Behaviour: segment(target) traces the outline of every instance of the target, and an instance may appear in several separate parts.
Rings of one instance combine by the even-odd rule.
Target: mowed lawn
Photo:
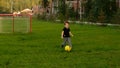
[[[71,38],[72,40],[73,47],[71,52],[65,52],[63,48],[60,47],[60,46],[62,42],[61,36],[61,32],[63,27],[63,24],[59,23],[55,23],[42,21],[33,20],[33,31],[32,33],[24,34],[22,33],[0,34],[0,68],[120,68],[120,27],[105,27],[88,25],[72,24],[70,24],[72,33],[74,34],[74,37]]]

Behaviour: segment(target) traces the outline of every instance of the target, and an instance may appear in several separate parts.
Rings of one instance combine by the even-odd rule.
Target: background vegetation
[[[36,5],[41,4],[41,0],[23,0],[25,1],[21,0],[0,0],[0,6],[2,9],[1,8],[0,12],[4,12],[8,13],[16,11],[20,11],[27,8],[32,9],[32,7]]]
[[[54,1],[50,0],[23,0],[25,1],[21,0],[0,0],[0,13],[9,13],[15,11],[24,10],[22,9],[28,8],[32,9],[32,7],[36,5],[38,6],[42,6],[44,8],[45,12],[44,11],[43,15],[39,15],[39,14],[36,16],[40,17],[38,19],[42,18],[46,20],[50,19],[54,20],[59,19],[62,21],[67,20],[77,20],[82,21],[93,22],[108,23],[120,24],[118,21],[115,20],[119,19],[119,8],[116,3],[116,0],[85,0],[81,1],[81,5],[82,6],[78,5],[79,8],[77,10],[81,11],[80,10],[80,7],[84,7],[82,10],[83,11],[84,9],[84,14],[83,12],[81,20],[80,18],[80,13],[77,12],[79,11],[75,11],[74,12],[73,7],[68,7],[71,5],[67,4],[66,4],[65,0],[53,0]],[[47,16],[47,9],[49,8],[51,9],[49,5],[52,1],[53,3],[51,4],[54,4],[55,1],[58,5],[59,6],[52,6],[52,8],[56,8],[54,10],[58,12],[54,13],[53,14],[50,10],[50,14],[51,15]],[[78,3],[81,0],[77,0]],[[56,2],[58,1],[58,3]]]

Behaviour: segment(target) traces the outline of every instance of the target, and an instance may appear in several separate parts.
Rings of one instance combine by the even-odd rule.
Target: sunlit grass
[[[71,52],[65,52],[63,48],[60,47],[60,46],[62,42],[61,35],[61,31],[63,27],[63,24],[59,23],[55,23],[42,21],[33,20],[33,32],[31,33],[26,34],[21,33],[5,34],[0,34],[0,68],[4,68],[8,67],[9,68],[119,68],[120,66],[119,59],[120,61],[120,28],[118,27],[105,27],[86,25],[74,24],[70,24],[71,30],[74,35],[75,36],[71,38],[72,40],[73,48]]]

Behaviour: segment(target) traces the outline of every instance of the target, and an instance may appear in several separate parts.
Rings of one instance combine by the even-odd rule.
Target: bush
[[[76,20],[76,16],[79,15],[77,12],[75,12],[73,8],[70,8],[66,11],[68,11],[67,14],[68,19],[73,21]]]
[[[10,13],[8,9],[6,8],[0,7],[0,12],[1,14]]]
[[[101,10],[98,17],[98,22],[101,23],[106,23],[105,20],[106,17],[105,16],[104,12]]]
[[[56,18],[58,18],[54,15],[49,15],[41,14],[43,15],[38,14],[37,16],[33,16],[39,20],[44,20],[51,21],[55,21]]]
[[[114,15],[111,21],[111,23],[116,24],[120,24],[120,9],[118,9],[117,13]]]
[[[46,20],[46,15],[44,14],[40,15],[39,13],[37,16],[38,21],[39,20]]]
[[[58,15],[58,20],[59,18],[61,22],[64,22],[66,19],[65,15],[61,14]]]

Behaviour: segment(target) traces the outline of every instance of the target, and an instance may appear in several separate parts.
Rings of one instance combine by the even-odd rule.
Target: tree
[[[9,12],[8,8],[9,10],[9,5],[5,2],[7,1],[1,0],[0,1],[0,12],[3,13],[8,13]]]
[[[25,1],[21,0],[0,0],[0,7],[4,8],[1,10],[4,11],[11,12],[11,13],[15,11],[20,11],[27,8],[30,8],[35,5],[38,5],[39,0],[23,0]],[[40,1],[41,1],[42,0],[40,0]]]
[[[98,21],[96,22],[105,23],[105,18],[106,20],[105,13],[102,11],[104,10],[101,10],[98,17]]]
[[[42,3],[43,7],[46,8],[47,8],[49,4],[48,0],[43,0]]]
[[[104,19],[104,22],[102,21],[104,23],[110,22],[111,19],[113,15],[113,16],[117,9],[117,7],[116,7],[116,1],[115,0],[87,0],[87,3],[85,4],[85,15],[84,16],[85,16],[85,18],[87,18],[90,19],[91,21],[96,22],[100,21],[100,17],[104,17],[105,19]],[[91,20],[91,18],[94,20]],[[100,16],[103,15],[103,16]],[[90,16],[90,15],[92,15]],[[91,17],[91,16],[93,16]],[[89,18],[90,17],[90,18]]]
[[[85,18],[89,18],[90,15],[91,17],[91,12],[90,14],[92,7],[92,0],[87,0],[85,4],[84,5],[85,10],[84,11],[84,16]]]
[[[49,6],[49,1],[47,0],[42,0],[42,7],[43,5],[45,15],[46,15],[48,6]]]
[[[120,10],[119,8],[117,12],[116,12],[111,20],[111,23],[118,24],[120,24]]]
[[[67,7],[65,3],[65,0],[59,0],[58,10],[59,18],[60,18],[62,22],[67,19],[66,8]]]

